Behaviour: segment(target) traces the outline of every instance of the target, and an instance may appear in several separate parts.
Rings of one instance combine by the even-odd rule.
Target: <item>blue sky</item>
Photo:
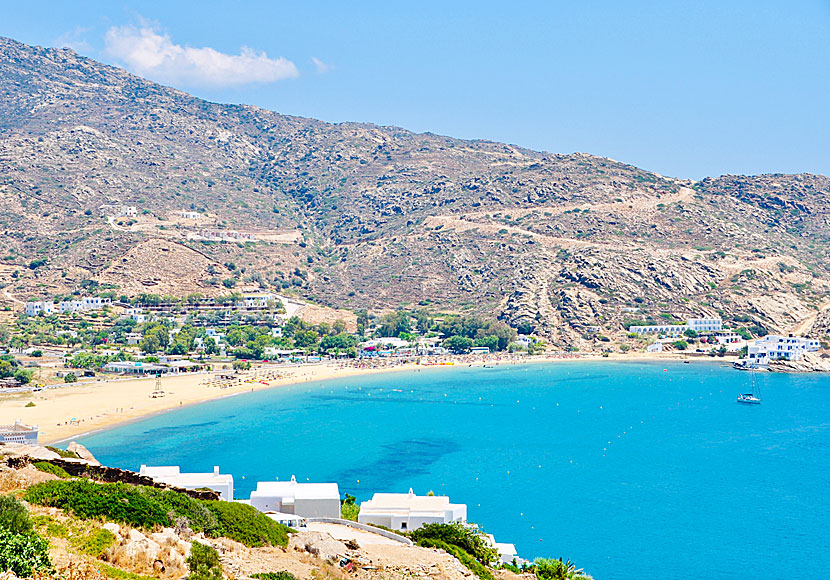
[[[394,2],[164,1],[96,1],[76,2],[35,0],[5,4],[0,22],[0,35],[43,46],[71,46],[81,53],[215,101],[248,103],[285,113],[333,121],[363,121],[467,138],[491,139],[559,153],[581,151],[606,156],[670,176],[693,178],[726,173],[807,172],[830,174],[830,0],[752,1],[559,1]]]

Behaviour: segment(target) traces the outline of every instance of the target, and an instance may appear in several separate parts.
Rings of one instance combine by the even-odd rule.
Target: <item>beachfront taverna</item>
[[[179,466],[153,466],[141,465],[139,474],[151,478],[156,481],[179,488],[191,490],[206,488],[218,492],[222,500],[233,501],[233,477],[229,474],[220,474],[218,466],[214,466],[213,472],[203,473],[181,473]]]
[[[258,482],[256,490],[251,493],[250,504],[262,512],[274,512],[284,514],[292,514],[309,518],[340,518],[340,493],[337,483],[298,483],[292,474],[291,480],[284,482],[275,481],[263,482]]]
[[[358,518],[358,523],[381,525],[393,530],[409,531],[419,528],[425,524],[438,523],[465,522],[467,515],[467,504],[452,504],[447,496],[416,496],[411,488],[408,493],[375,493],[372,499],[361,503]]]

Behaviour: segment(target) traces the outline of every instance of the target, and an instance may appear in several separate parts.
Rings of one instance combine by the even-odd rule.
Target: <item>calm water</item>
[[[522,557],[552,556],[569,558],[599,579],[722,579],[830,578],[830,529],[827,495],[830,490],[830,376],[758,374],[765,403],[756,407],[736,404],[736,393],[751,386],[752,375],[712,364],[578,363],[505,367],[434,369],[314,383],[238,396],[172,412],[82,440],[104,463],[137,470],[140,464],[179,464],[187,471],[209,471],[215,463],[234,475],[237,497],[247,497],[257,480],[286,479],[295,473],[299,481],[337,481],[342,491],[366,500],[373,491],[434,493],[468,504],[468,518],[481,524],[500,541],[515,543]]]

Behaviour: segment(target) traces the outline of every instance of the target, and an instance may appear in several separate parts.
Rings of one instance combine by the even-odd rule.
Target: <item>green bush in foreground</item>
[[[456,522],[448,524],[427,524],[413,531],[410,536],[414,542],[420,544],[425,541],[437,541],[456,546],[467,553],[484,566],[488,566],[498,560],[498,553],[486,543],[483,534],[471,528]]]
[[[32,464],[35,468],[43,472],[51,474],[61,478],[69,478],[72,476],[61,467],[45,461],[39,461]]]
[[[266,545],[287,546],[289,528],[279,524],[250,505],[235,502],[217,501],[204,501],[206,506],[215,516],[219,524],[217,536],[221,535],[242,543],[248,546],[255,547]]]
[[[186,519],[190,528],[197,532],[203,532],[210,537],[224,536],[252,547],[267,545],[287,546],[289,528],[275,522],[249,505],[222,501],[202,501],[178,492],[143,486],[134,486],[123,483],[95,483],[86,479],[49,481],[30,487],[23,496],[30,503],[60,508],[81,518],[90,519],[106,519],[140,528],[151,529],[158,526],[172,526],[178,518]]]
[[[48,543],[42,538],[32,533],[26,534],[14,533],[4,528],[0,530],[0,570],[7,571],[12,571],[20,578],[32,577],[34,571],[50,571],[52,566],[49,558]]]
[[[188,576],[188,580],[222,580],[223,574],[218,554],[214,548],[195,541],[192,545],[190,554],[186,560],[190,572]]]
[[[27,508],[15,497],[11,495],[2,495],[0,498],[0,529],[3,529],[13,534],[28,534],[32,532],[33,526]]]

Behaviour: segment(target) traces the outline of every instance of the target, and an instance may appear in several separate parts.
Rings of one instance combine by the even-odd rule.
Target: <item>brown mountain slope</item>
[[[622,320],[717,313],[781,331],[814,314],[828,294],[827,243],[830,236],[830,179],[812,175],[727,176],[695,182],[666,178],[629,165],[584,154],[554,155],[486,141],[467,141],[365,124],[330,124],[243,106],[212,104],[63,50],[43,49],[0,38],[0,225],[4,262],[21,266],[41,257],[49,263],[12,282],[8,290],[21,297],[74,289],[84,278],[118,284],[122,293],[135,294],[146,274],[122,271],[133,247],[152,238],[195,249],[200,267],[168,265],[164,277],[177,277],[175,288],[212,293],[223,279],[265,286],[286,286],[321,303],[340,307],[380,309],[422,304],[436,310],[474,311],[499,316],[515,324],[526,320],[561,344],[597,345],[590,334],[622,334]],[[110,202],[136,206],[137,217],[118,217],[99,207]],[[201,213],[198,219],[182,218],[182,209]],[[212,279],[200,272],[212,264]]]

